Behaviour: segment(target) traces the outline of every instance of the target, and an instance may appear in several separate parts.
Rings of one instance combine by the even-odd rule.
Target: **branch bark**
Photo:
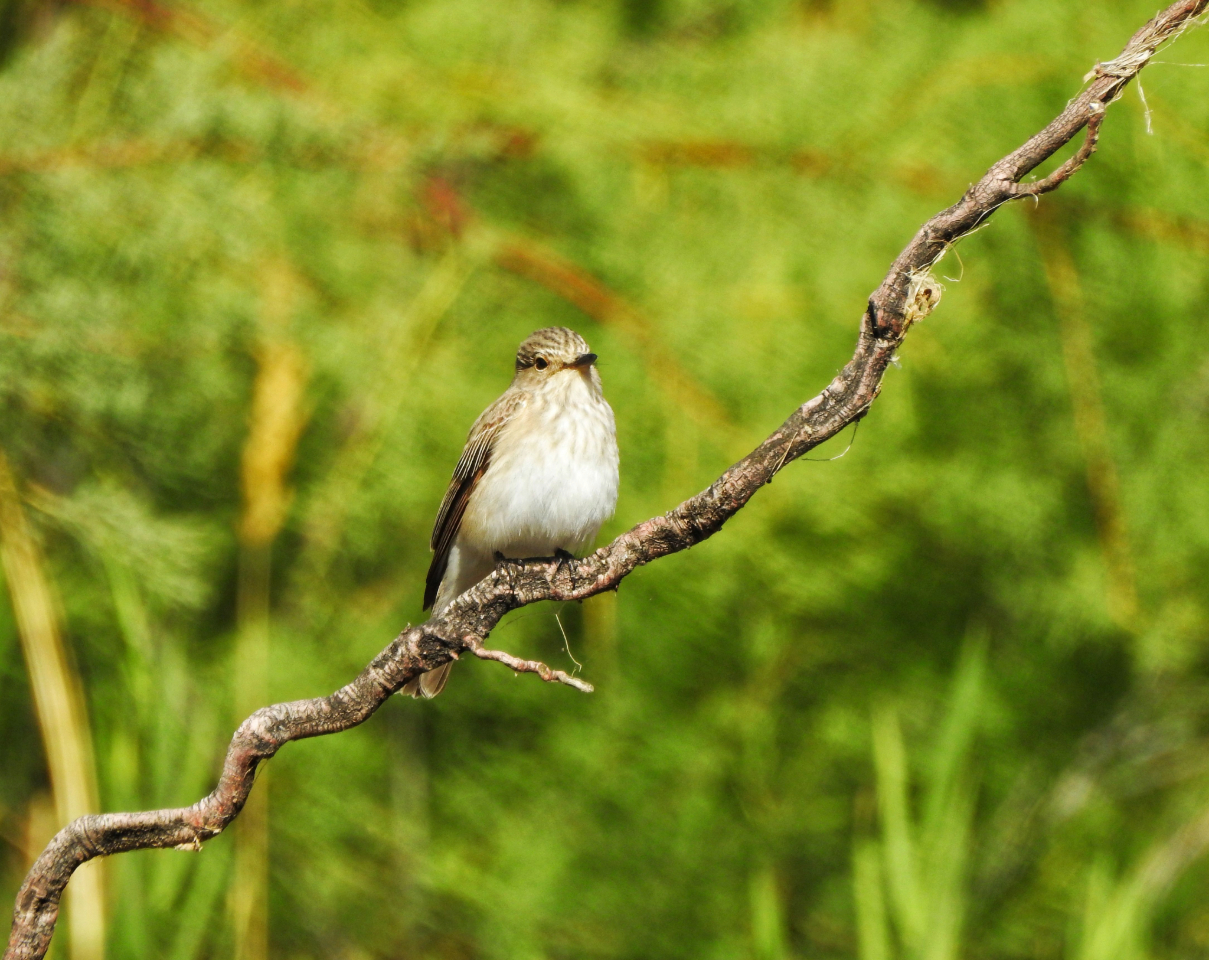
[[[913,323],[930,312],[939,300],[939,288],[930,281],[929,270],[952,244],[978,227],[1005,202],[1054,190],[1073,175],[1093,153],[1105,109],[1144,67],[1159,46],[1195,24],[1209,0],[1179,0],[1139,29],[1116,59],[1097,66],[1085,77],[1086,86],[1049,125],[994,165],[956,203],[927,221],[895,260],[884,280],[869,298],[853,358],[821,393],[798,408],[776,431],[705,490],[664,515],[646,520],[583,560],[568,562],[552,558],[505,563],[436,618],[404,630],[352,682],[329,696],[265,707],[243,722],[231,741],[216,790],[190,807],[137,813],[117,813],[80,817],[58,833],[31,868],[17,897],[12,929],[4,960],[35,960],[45,955],[54,930],[60,899],[74,869],[94,857],[147,848],[199,849],[202,842],[219,834],[240,813],[252,789],[256,768],[289,742],[342,731],[361,724],[410,679],[466,652],[582,689],[588,686],[546,666],[483,648],[483,640],[507,612],[543,600],[579,600],[614,588],[638,566],[689,548],[713,535],[786,465],[864,416],[879,393],[884,372]],[[1022,179],[1086,128],[1089,136],[1077,152],[1047,177],[1030,183]]]

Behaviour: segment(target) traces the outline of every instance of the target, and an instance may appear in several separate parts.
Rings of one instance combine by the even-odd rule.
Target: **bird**
[[[536,330],[518,346],[512,385],[475,420],[439,509],[430,542],[433,555],[425,583],[424,608],[441,615],[457,597],[488,575],[501,560],[573,555],[592,544],[601,526],[615,511],[619,485],[619,455],[614,414],[603,393],[596,355],[580,335],[564,326]],[[453,661],[410,680],[400,692],[428,700],[442,692]]]

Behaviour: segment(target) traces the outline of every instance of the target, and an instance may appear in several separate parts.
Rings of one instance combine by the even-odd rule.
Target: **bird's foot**
[[[556,578],[563,572],[564,566],[568,563],[574,563],[576,559],[573,554],[561,548],[555,548],[554,557],[556,561],[554,576]]]
[[[505,557],[500,551],[495,551],[492,555],[498,569],[502,568],[511,576],[515,575],[519,568],[523,567],[523,561],[513,558]]]

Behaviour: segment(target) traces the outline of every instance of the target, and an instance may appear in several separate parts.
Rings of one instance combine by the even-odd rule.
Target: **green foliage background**
[[[821,388],[850,355],[865,299],[916,226],[1061,109],[1093,62],[1110,58],[1154,10],[1142,0],[885,0],[395,0],[46,5],[9,2],[0,18],[6,59],[0,74],[0,442],[26,490],[88,699],[104,810],[189,804],[211,787],[232,727],[241,457],[264,344],[287,342],[306,359],[306,422],[289,480],[294,498],[273,549],[271,698],[311,697],[339,687],[419,611],[430,523],[470,422],[507,384],[516,343],[538,326],[573,325],[597,349],[622,440],[622,496],[607,537],[690,496]],[[1209,955],[1209,869],[1200,859],[1209,793],[1209,361],[1205,321],[1209,295],[1209,73],[1159,64],[1144,73],[1152,136],[1136,88],[1111,109],[1098,155],[1059,195],[1005,210],[943,263],[945,301],[912,335],[844,459],[794,464],[712,541],[635,573],[615,597],[518,611],[493,635],[496,645],[571,669],[567,645],[599,691],[588,698],[481,662],[459,666],[439,700],[391,702],[362,729],[289,746],[271,765],[271,955],[284,958],[1196,957]],[[112,958],[229,957],[230,835],[194,855],[156,850],[109,863]],[[0,891],[9,900],[28,865],[21,839],[30,802],[49,788],[20,647],[7,599],[0,603]],[[540,250],[632,305],[592,316],[500,255],[509,243]],[[1209,33],[1192,33],[1158,60],[1209,62]],[[1119,485],[1088,484],[1097,450],[1107,451]],[[1103,427],[1078,425],[1071,396],[1102,405]],[[1109,528],[1120,522],[1127,549],[1114,556]]]

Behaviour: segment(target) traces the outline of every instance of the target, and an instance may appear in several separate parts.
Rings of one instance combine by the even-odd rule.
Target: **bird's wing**
[[[484,411],[472,426],[462,455],[456,467],[440,507],[429,544],[434,553],[427,576],[423,609],[428,609],[434,602],[448,563],[449,553],[456,539],[470,496],[489,467],[495,442],[502,427],[517,414],[525,404],[525,394],[509,390]]]

